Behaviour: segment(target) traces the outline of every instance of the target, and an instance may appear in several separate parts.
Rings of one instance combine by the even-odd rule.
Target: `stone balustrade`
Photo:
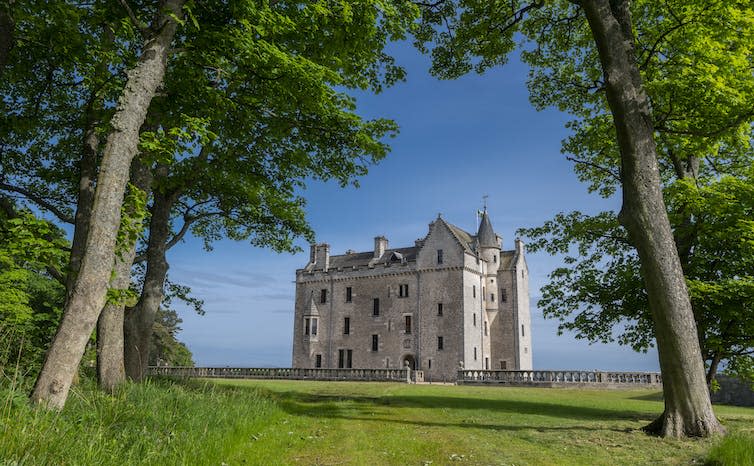
[[[319,380],[326,381],[381,381],[404,382],[423,382],[423,371],[412,371],[408,369],[329,369],[319,368],[315,369],[309,368],[246,368],[224,367],[179,367],[149,366],[148,375],[199,378],[255,379]]]
[[[545,386],[549,387],[562,386],[591,386],[608,388],[626,386],[657,387],[661,386],[662,382],[660,373],[648,372],[617,372],[595,371],[555,370],[538,370],[518,371],[496,370],[458,370],[457,384],[503,384]]]

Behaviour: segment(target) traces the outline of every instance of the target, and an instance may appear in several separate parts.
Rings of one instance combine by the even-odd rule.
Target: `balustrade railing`
[[[559,370],[528,370],[518,371],[496,370],[470,370],[464,369],[458,371],[457,383],[498,383],[542,385],[578,383],[582,384],[609,385],[621,384],[640,385],[660,385],[662,381],[660,373],[648,372],[617,372],[595,371]]]
[[[148,375],[153,375],[177,377],[204,378],[274,379],[307,380],[320,380],[369,381],[393,381],[397,382],[422,381],[424,376],[417,371],[411,371],[413,375],[409,373],[409,369],[350,369],[298,368],[247,368],[225,367],[179,367],[149,366]]]

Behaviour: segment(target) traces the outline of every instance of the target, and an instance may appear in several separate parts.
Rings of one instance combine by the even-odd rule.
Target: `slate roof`
[[[500,269],[512,269],[516,263],[514,263],[516,256],[516,250],[511,250],[509,251],[502,251],[500,255]]]
[[[497,237],[492,227],[491,223],[487,214],[486,209],[482,214],[482,216],[477,235],[480,247],[499,247],[497,241]]]
[[[374,254],[372,250],[368,252],[363,252],[340,255],[330,256],[329,268],[334,269],[350,269],[354,267],[365,267],[374,261]],[[401,258],[407,262],[415,261],[419,247],[413,247],[387,249],[381,258],[376,263],[383,263],[388,261],[401,262]],[[397,253],[395,257],[392,253]]]

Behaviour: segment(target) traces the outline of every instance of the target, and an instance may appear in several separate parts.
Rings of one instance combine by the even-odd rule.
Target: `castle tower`
[[[498,306],[499,296],[495,295],[499,284],[496,283],[499,266],[501,248],[499,239],[493,229],[485,208],[483,212],[477,234],[478,250],[479,257],[486,263],[483,267],[484,273],[484,296],[483,303],[491,321],[493,320],[498,310]]]

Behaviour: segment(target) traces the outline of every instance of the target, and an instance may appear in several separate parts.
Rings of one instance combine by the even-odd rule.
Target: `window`
[[[327,301],[327,289],[322,289],[320,295],[320,303],[326,303]]]
[[[408,289],[408,284],[402,284],[400,285],[399,286],[399,297],[407,297],[409,296]]]
[[[380,305],[379,298],[374,298],[373,301],[373,316],[379,316],[380,312]]]
[[[437,252],[437,264],[443,264],[443,251],[442,249],[438,249]]]
[[[523,323],[521,326],[521,336],[524,337],[525,335],[525,331]]]
[[[437,308],[437,314],[438,316],[442,316],[443,314],[443,303],[438,303]]]
[[[477,324],[476,313],[473,313],[473,325],[476,326]]]
[[[318,319],[313,317],[311,318],[308,317],[304,319],[304,335],[309,336],[309,335],[313,336],[317,336],[318,326]]]
[[[406,316],[405,317],[405,332],[406,334],[410,334],[412,333],[411,328],[411,317],[412,316],[408,315]]]
[[[428,369],[431,369],[432,367],[432,359],[428,359]]]
[[[377,350],[378,352],[379,342],[379,336],[375,334],[373,335],[372,336],[372,351],[376,352]]]
[[[501,288],[500,291],[500,301],[503,302],[507,302],[507,290]]]
[[[321,354],[317,354],[315,357],[315,368],[321,368],[322,366],[322,356]]]
[[[477,347],[474,347],[474,360],[477,360]]]
[[[506,370],[507,368],[507,361],[500,360],[500,370]]]
[[[473,285],[472,290],[472,294],[473,298],[476,298],[476,287],[477,286]]]
[[[488,323],[486,320],[484,323],[484,335],[487,336],[488,336]]]
[[[498,258],[496,253],[494,256],[493,254],[493,262],[496,263],[497,263],[497,260]]]
[[[347,287],[346,290],[346,302],[352,302],[352,287]]]
[[[485,357],[485,370],[489,370],[489,358],[487,357]]]
[[[444,348],[444,341],[442,336],[438,336],[438,350],[443,350]]]
[[[344,319],[343,334],[345,335],[349,335],[350,333],[350,317],[345,317]]]
[[[352,368],[352,350],[348,349],[349,350],[340,349],[338,352],[338,368]]]
[[[495,294],[493,293],[491,293],[491,302],[495,302]]]

